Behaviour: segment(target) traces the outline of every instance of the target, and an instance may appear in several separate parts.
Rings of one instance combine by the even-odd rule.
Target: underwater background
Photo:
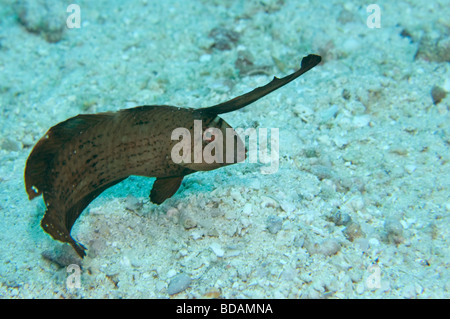
[[[447,0],[373,1],[346,1],[254,0],[248,1],[102,0],[96,1],[0,0],[0,298],[449,298],[450,130],[449,108],[450,76],[450,6]],[[147,199],[154,179],[133,176],[104,192],[83,212],[72,230],[72,235],[87,247],[87,256],[81,261],[70,246],[54,240],[39,227],[45,208],[41,198],[29,202],[22,179],[26,160],[36,142],[54,125],[77,114],[111,111],[142,105],[161,104],[199,108],[221,103],[298,69],[302,57],[310,53],[322,55],[322,63],[298,79],[246,108],[222,116],[232,127],[280,129],[279,168],[275,174],[261,174],[262,163],[243,163],[187,176],[178,192],[159,207]],[[80,265],[80,285],[72,288],[68,281],[68,265]],[[79,28],[74,17],[72,3],[80,9]]]

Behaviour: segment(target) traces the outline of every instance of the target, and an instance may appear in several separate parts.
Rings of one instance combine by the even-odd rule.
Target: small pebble
[[[220,244],[213,242],[215,243],[213,243],[209,246],[214,253],[215,253],[217,257],[223,257],[224,255],[224,250],[222,249]]]
[[[364,293],[364,283],[361,282],[357,284],[356,287],[356,293],[360,295]]]
[[[229,50],[237,43],[239,39],[239,35],[237,32],[221,27],[216,27],[210,31],[209,36],[211,38],[214,40],[214,45],[213,43],[212,47],[221,51],[228,50]]]
[[[136,211],[140,210],[143,206],[143,201],[137,198],[132,195],[130,195],[125,198],[125,208],[128,210],[132,211]]]
[[[414,41],[413,37],[409,31],[410,30],[404,29],[403,29],[400,34],[400,36],[402,36],[404,38],[409,38],[412,44],[413,40]]]
[[[328,179],[333,179],[335,175],[333,171],[328,167],[324,165],[315,165],[311,167],[311,173],[315,175],[319,180]]]
[[[6,137],[0,144],[0,148],[7,151],[13,152],[17,152],[21,150],[22,148],[22,144],[18,141],[9,137]]]
[[[308,148],[304,150],[304,155],[308,158],[314,158],[319,157],[319,152],[316,148],[312,147],[310,148]]]
[[[368,115],[360,115],[353,117],[353,118],[352,122],[355,127],[359,128],[364,127],[368,125],[369,125],[370,121],[370,116]]]
[[[29,147],[34,145],[34,141],[32,136],[29,134],[25,135],[22,139],[22,143],[24,147]]]
[[[409,283],[403,290],[403,297],[409,299],[415,298],[416,296],[416,291],[415,287],[413,283]]]
[[[283,222],[282,218],[279,217],[274,215],[270,215],[267,220],[267,227],[268,231],[272,234],[276,234],[277,233],[281,230],[282,226],[282,222]]]
[[[181,292],[188,288],[192,281],[190,277],[186,274],[185,273],[181,273],[172,278],[172,279],[169,284],[168,287],[167,291],[169,295],[173,295]]]
[[[343,232],[345,237],[350,241],[353,242],[355,238],[358,238],[365,237],[365,233],[361,230],[361,228],[359,224],[354,222],[351,222],[344,230]]]
[[[380,245],[380,243],[378,239],[374,238],[370,238],[368,242],[369,242],[370,247],[379,247]]]
[[[241,76],[246,74],[250,72],[255,67],[254,64],[254,58],[250,52],[248,51],[238,51],[237,60],[236,58],[235,65],[236,69],[238,70]]]
[[[216,288],[211,288],[204,294],[202,298],[205,299],[216,299],[220,298],[221,294],[220,290]]]
[[[351,221],[351,218],[349,214],[345,212],[338,210],[337,212],[333,214],[331,218],[332,222],[334,222],[336,226],[344,226],[348,225]]]
[[[213,57],[209,54],[203,54],[204,55],[201,55],[199,60],[201,61],[199,62],[209,62],[211,59]]]
[[[411,164],[412,165],[405,165],[405,170],[410,174],[411,174],[415,171],[417,167],[416,166]]]
[[[16,15],[17,13],[19,23],[23,25],[28,32],[35,34],[39,34],[45,38],[49,42],[53,43],[61,40],[66,26],[66,11],[62,3],[58,1],[44,0],[23,0],[18,2],[16,8]]]
[[[243,209],[242,213],[247,216],[250,216],[252,213],[252,204],[248,203],[246,203],[243,208]]]
[[[176,270],[174,269],[170,269],[167,273],[167,278],[171,278],[175,276],[176,274]]]
[[[191,229],[197,227],[197,223],[188,213],[184,212],[183,212],[180,217],[180,222],[182,226],[186,229]]]
[[[341,247],[337,240],[333,239],[325,239],[317,248],[317,253],[321,254],[325,256],[331,256],[337,254],[340,250]]]
[[[418,49],[416,53],[415,58],[416,59],[420,58],[427,61],[438,62],[450,62],[450,39],[448,36],[444,36],[434,37],[429,34],[425,33],[422,37],[418,45]]]
[[[332,105],[332,106],[320,112],[318,116],[319,118],[319,123],[324,124],[328,122],[333,119],[336,115],[339,109],[337,105]]]
[[[343,8],[339,14],[336,20],[342,24],[346,24],[350,22],[355,21],[355,15],[352,11],[346,10],[348,9]]]
[[[436,105],[440,103],[446,96],[446,91],[440,87],[435,85],[432,89],[431,92],[432,99],[434,104]]]
[[[346,100],[350,100],[351,96],[351,92],[350,94],[349,90],[345,89],[343,89],[342,93],[342,97]]]
[[[336,254],[340,251],[341,246],[337,240],[332,238],[328,239],[326,239],[319,243],[313,243],[308,240],[305,240],[304,246],[310,255],[316,254],[320,254],[326,256],[332,256]]]
[[[69,245],[64,245],[59,249],[42,251],[41,255],[43,258],[55,264],[60,268],[64,268],[72,264],[76,264],[81,266],[81,261]]]
[[[386,232],[388,242],[396,244],[396,245],[401,243],[402,241],[403,243],[403,227],[401,223],[398,220],[394,219],[387,219],[384,224],[384,228]]]
[[[355,213],[363,210],[365,206],[364,199],[360,196],[357,195],[353,197],[346,203],[346,206],[354,212],[356,212]]]
[[[359,245],[359,249],[364,252],[368,250],[369,248],[369,241],[365,238],[356,238],[354,241],[354,242],[358,247]]]

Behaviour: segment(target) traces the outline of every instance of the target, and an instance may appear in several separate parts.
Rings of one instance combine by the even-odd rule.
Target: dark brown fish
[[[71,228],[85,207],[106,189],[120,182],[131,175],[156,177],[149,197],[153,203],[160,204],[173,195],[178,190],[184,176],[199,171],[207,171],[237,162],[236,147],[244,143],[235,135],[234,162],[214,163],[174,163],[171,157],[171,150],[177,142],[171,139],[172,132],[177,128],[187,128],[192,135],[194,131],[194,120],[201,120],[203,132],[210,127],[220,129],[225,137],[227,129],[232,127],[217,115],[240,109],[290,82],[320,63],[322,57],[315,55],[309,55],[302,59],[301,69],[281,79],[275,78],[268,84],[231,100],[214,106],[198,109],[160,105],[144,106],[112,112],[76,116],[54,126],[38,141],[27,160],[25,171],[25,185],[30,200],[42,194],[46,207],[46,211],[41,223],[44,230],[57,240],[71,244],[80,257],[84,257],[86,248],[71,237]],[[228,151],[224,145],[224,155]],[[209,142],[203,141],[203,147]]]

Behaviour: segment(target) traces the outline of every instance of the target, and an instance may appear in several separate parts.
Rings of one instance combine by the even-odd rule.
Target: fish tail
[[[66,144],[79,135],[84,131],[98,123],[106,117],[111,115],[108,113],[101,113],[97,114],[79,115],[62,122],[50,128],[44,136],[38,142],[34,147],[27,160],[24,175],[26,190],[30,200],[42,194],[43,191],[51,189],[51,183],[49,179],[49,173],[56,157]]]

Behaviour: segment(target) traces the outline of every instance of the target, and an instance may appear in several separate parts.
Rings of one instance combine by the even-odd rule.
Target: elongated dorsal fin
[[[226,102],[209,107],[199,109],[202,113],[221,114],[234,111],[244,107],[252,103],[283,86],[305,73],[321,62],[321,57],[317,55],[311,54],[302,59],[301,68],[295,72],[287,76],[280,79],[276,77],[269,83],[261,87],[259,87],[247,93]]]

